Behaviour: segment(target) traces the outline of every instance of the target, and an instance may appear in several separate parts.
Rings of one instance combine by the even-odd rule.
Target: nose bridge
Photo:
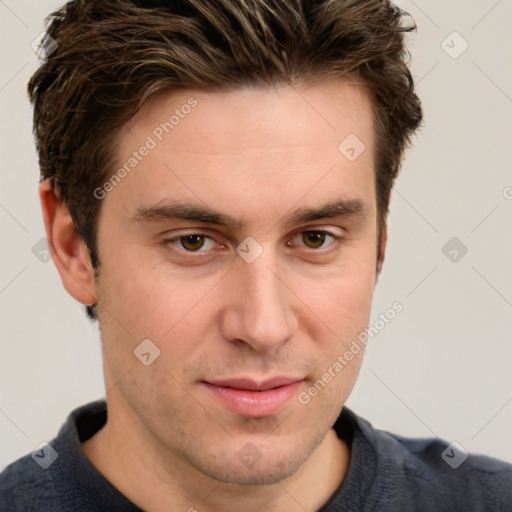
[[[274,265],[274,272],[271,267],[266,261],[262,260],[249,265],[244,265],[245,280],[247,284],[248,303],[249,309],[256,313],[267,313],[271,311],[275,314],[283,311],[285,306],[284,301],[283,284],[278,278],[278,272]]]
[[[229,337],[240,339],[251,345],[258,351],[266,351],[271,350],[289,339],[295,330],[295,319],[291,308],[290,297],[288,291],[279,277],[279,266],[276,258],[269,249],[264,251],[260,257],[251,263],[240,260],[237,264],[234,274],[236,281],[236,288],[238,292],[232,304],[233,310],[230,314],[235,315],[234,325],[236,325],[235,331],[231,331]]]

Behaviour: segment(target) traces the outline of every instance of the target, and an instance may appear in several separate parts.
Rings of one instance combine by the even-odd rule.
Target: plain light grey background
[[[405,309],[370,342],[361,374],[347,405],[377,426],[407,436],[437,436],[460,443],[467,451],[486,453],[512,462],[512,383],[511,374],[512,290],[512,241],[511,232],[512,194],[512,70],[510,66],[512,4],[510,0],[402,1],[398,4],[414,16],[419,32],[408,39],[413,56],[412,68],[425,112],[425,126],[407,156],[392,199],[386,260],[375,294],[372,322],[398,300]],[[0,468],[33,449],[42,441],[51,440],[73,407],[104,396],[98,329],[86,319],[82,307],[66,294],[51,260],[44,264],[34,253],[45,234],[37,192],[39,170],[31,133],[31,111],[26,94],[26,82],[39,63],[30,43],[43,31],[43,18],[61,3],[57,1],[0,0],[2,63],[0,71],[1,149],[0,223],[2,236],[0,279],[1,341]]]

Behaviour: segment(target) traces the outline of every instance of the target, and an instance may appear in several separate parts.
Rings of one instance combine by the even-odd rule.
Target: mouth
[[[255,418],[276,415],[298,391],[304,383],[304,378],[300,377],[296,378],[279,376],[263,381],[257,381],[252,379],[240,378],[210,381],[201,381],[205,387],[223,407],[238,415]]]

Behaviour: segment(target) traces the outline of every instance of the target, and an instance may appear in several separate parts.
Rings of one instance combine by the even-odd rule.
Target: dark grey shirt
[[[408,439],[376,429],[345,407],[333,427],[339,436],[351,445],[351,458],[345,480],[319,512],[380,511],[436,511],[512,511],[512,465],[489,457],[471,454],[463,461],[465,454],[440,439]],[[137,512],[141,510],[127,499],[98,472],[82,452],[80,443],[88,439],[104,425],[107,419],[106,402],[96,401],[74,410],[55,438],[49,444],[9,465],[0,475],[0,512],[22,511],[27,512]]]

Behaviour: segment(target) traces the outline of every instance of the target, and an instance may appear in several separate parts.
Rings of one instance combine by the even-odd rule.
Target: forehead
[[[371,104],[365,87],[348,79],[338,78],[317,85],[303,84],[294,85],[278,84],[266,87],[238,88],[215,91],[190,90],[174,91],[162,91],[148,100],[141,109],[119,132],[118,141],[124,146],[151,133],[160,142],[179,145],[186,139],[187,149],[196,153],[231,153],[252,147],[256,149],[264,143],[267,149],[296,145],[296,149],[323,141],[327,144],[353,132],[369,143],[373,126]]]
[[[223,91],[186,90],[161,93],[149,99],[143,107],[117,134],[116,166],[120,167],[144,146],[150,147],[130,171],[130,175],[114,192],[127,194],[141,207],[145,201],[155,203],[173,194],[181,199],[195,195],[227,205],[237,197],[256,198],[264,202],[273,197],[282,203],[298,200],[312,184],[317,183],[314,192],[328,194],[331,189],[335,198],[348,191],[348,196],[361,195],[362,186],[369,194],[373,184],[373,117],[370,99],[363,87],[345,79],[337,79],[318,85],[279,85],[257,88],[241,88]],[[342,186],[347,190],[333,190]]]

